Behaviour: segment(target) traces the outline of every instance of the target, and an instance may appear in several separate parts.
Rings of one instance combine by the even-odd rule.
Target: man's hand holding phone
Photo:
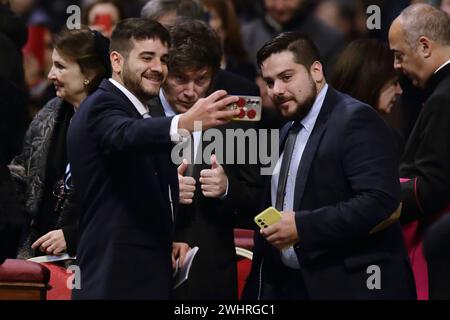
[[[238,116],[240,112],[239,110],[230,110],[227,106],[236,102],[240,99],[235,96],[228,96],[227,92],[223,90],[218,90],[207,97],[199,99],[188,111],[181,115],[178,125],[179,129],[183,129],[193,133],[194,129],[194,122],[197,121],[201,122],[202,126],[202,130],[204,130],[226,124],[233,118]]]
[[[231,110],[239,110],[239,115],[231,120],[238,121],[260,121],[261,117],[262,107],[262,101],[261,97],[257,96],[238,96],[238,101],[227,106]]]
[[[290,247],[299,241],[298,233],[295,220],[295,211],[290,211],[280,212],[274,208],[270,207],[255,217],[255,221],[261,229],[260,234],[270,243],[275,247],[281,250]]]

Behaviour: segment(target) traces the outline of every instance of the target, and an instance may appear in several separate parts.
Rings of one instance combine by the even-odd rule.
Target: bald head
[[[414,85],[421,87],[425,87],[432,74],[444,63],[450,58],[450,19],[447,14],[432,6],[425,4],[416,4],[408,7],[395,19],[390,28],[389,33],[389,44],[395,58],[394,63],[394,68],[402,72],[412,80]]]
[[[444,46],[450,45],[450,17],[444,12],[431,5],[425,4],[416,4],[410,6],[403,10],[401,14],[394,20],[392,27],[399,28],[403,33],[406,41],[410,47],[414,47],[421,36],[424,36],[437,43]]]

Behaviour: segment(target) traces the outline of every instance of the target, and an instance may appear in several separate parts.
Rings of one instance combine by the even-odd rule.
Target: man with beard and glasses
[[[244,292],[245,299],[415,299],[414,284],[401,234],[400,227],[396,219],[399,202],[399,184],[395,148],[388,128],[373,108],[335,90],[326,83],[318,52],[313,42],[301,33],[291,32],[280,35],[265,44],[258,53],[257,59],[270,96],[283,117],[291,121],[280,132],[280,157],[264,195],[266,200],[262,209],[272,205],[282,212],[282,220],[256,233],[252,270]]]
[[[224,110],[225,106],[238,101],[237,97],[226,97],[226,91],[219,91],[206,99],[198,106],[179,116],[162,118],[152,118],[145,103],[153,96],[157,96],[161,85],[167,76],[168,49],[171,43],[169,32],[158,22],[137,18],[120,21],[111,36],[110,57],[113,72],[112,79],[103,81],[97,90],[85,100],[73,119],[69,129],[67,140],[68,156],[71,164],[73,183],[80,189],[81,213],[77,258],[81,272],[80,287],[73,290],[73,299],[170,299],[172,271],[175,259],[179,256],[181,264],[188,249],[187,244],[172,243],[173,225],[177,210],[179,193],[178,188],[177,169],[170,156],[173,144],[181,139],[178,130],[193,131],[194,119],[202,122],[204,129],[226,123],[239,112]]]

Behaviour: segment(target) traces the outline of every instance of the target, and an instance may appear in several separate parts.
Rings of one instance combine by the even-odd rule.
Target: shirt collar
[[[307,132],[311,132],[314,127],[316,121],[322,107],[328,88],[328,84],[326,82],[324,86],[321,90],[317,96],[312,107],[310,111],[301,121],[301,123],[303,127]]]
[[[446,65],[450,64],[450,59],[448,60],[439,67],[434,73],[435,74],[440,70],[446,66]]]
[[[159,97],[164,110],[164,112],[167,117],[174,116],[177,114],[167,100],[165,96],[165,94],[162,88],[161,88],[159,93]]]
[[[144,114],[148,114],[148,107],[143,104],[139,99],[126,88],[121,84],[115,80],[109,77],[109,81],[125,94],[126,96],[132,103],[141,116],[144,116]]]

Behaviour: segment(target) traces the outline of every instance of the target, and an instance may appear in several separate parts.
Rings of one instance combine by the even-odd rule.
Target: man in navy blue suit
[[[162,118],[151,118],[145,102],[157,94],[168,73],[167,64],[170,36],[167,30],[157,22],[144,19],[128,19],[120,22],[112,34],[110,52],[113,74],[111,79],[102,82],[97,90],[83,102],[73,119],[68,134],[68,153],[74,183],[80,191],[81,211],[78,253],[77,257],[81,272],[81,288],[73,291],[73,299],[170,299],[172,267],[175,258],[180,257],[181,264],[188,244],[172,243],[173,225],[176,216],[179,193],[176,167],[170,157],[173,144],[180,141],[179,129],[192,133],[194,119],[202,122],[203,128],[208,128],[226,123],[239,112],[224,110],[225,106],[237,101],[238,97],[226,97],[226,91],[219,91],[205,99],[198,106],[179,116]]]
[[[337,91],[327,85],[317,49],[312,41],[302,34],[292,32],[281,34],[264,45],[258,53],[258,62],[268,89],[268,94],[284,118],[291,120],[281,131],[281,155],[268,185],[264,207],[272,205],[282,212],[281,221],[256,233],[252,270],[243,295],[248,299],[411,299],[415,298],[414,284],[396,215],[400,193],[395,148],[390,138],[388,128],[371,107]]]

